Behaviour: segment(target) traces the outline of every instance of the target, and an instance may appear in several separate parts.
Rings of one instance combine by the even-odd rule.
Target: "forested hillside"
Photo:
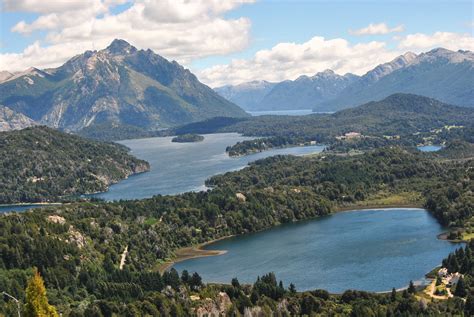
[[[340,296],[330,296],[324,291],[297,293],[291,287],[279,285],[271,275],[260,279],[252,286],[239,286],[235,280],[233,286],[215,285],[203,286],[198,276],[191,278],[184,272],[182,278],[173,270],[162,275],[157,272],[158,266],[173,258],[178,249],[230,235],[258,231],[283,223],[321,216],[342,208],[355,208],[359,206],[385,206],[395,199],[398,205],[427,206],[441,222],[451,226],[455,239],[472,233],[474,170],[472,160],[457,161],[439,160],[428,154],[413,152],[400,148],[383,148],[363,155],[298,157],[280,156],[258,161],[246,169],[214,177],[207,183],[215,188],[207,192],[189,193],[173,196],[157,196],[150,199],[109,203],[78,203],[0,217],[0,280],[5,289],[22,299],[25,282],[33,267],[37,267],[43,276],[49,291],[50,302],[61,310],[64,316],[100,316],[114,313],[128,316],[160,313],[165,315],[186,316],[213,305],[205,298],[209,297],[213,303],[229,297],[225,308],[243,314],[247,308],[277,311],[283,307],[291,312],[339,313],[343,315],[366,316],[363,312],[376,311],[418,313],[430,312],[443,315],[447,311],[461,313],[473,299],[469,296],[466,305],[457,297],[447,302],[422,305],[412,294],[378,295],[361,292],[347,292]],[[11,312],[15,306],[1,302],[0,312]],[[467,290],[472,286],[471,271],[466,271],[465,285]],[[123,252],[127,249],[125,265],[121,271],[119,264]],[[197,296],[191,301],[189,295]]]
[[[258,140],[245,141],[228,149],[231,154],[240,155],[256,151],[261,151],[269,148],[303,144],[312,141],[329,145],[337,144],[337,138],[349,132],[356,132],[361,134],[363,138],[358,138],[358,147],[372,148],[387,145],[414,145],[426,142],[443,142],[447,140],[472,138],[472,130],[474,126],[474,110],[470,108],[459,107],[446,104],[430,98],[408,94],[395,94],[380,101],[375,101],[353,108],[340,111],[333,114],[325,114],[301,116],[262,116],[245,119],[237,119],[229,118],[225,120],[218,118],[191,124],[161,132],[162,135],[195,133],[234,132],[242,133],[247,136],[266,137]]]
[[[149,164],[128,154],[128,150],[123,146],[116,144],[93,141],[45,127],[34,127],[22,130],[0,133],[0,204],[5,204],[23,202],[37,202],[56,201],[63,197],[107,190],[109,185],[129,176],[134,173],[144,172],[149,169]]]

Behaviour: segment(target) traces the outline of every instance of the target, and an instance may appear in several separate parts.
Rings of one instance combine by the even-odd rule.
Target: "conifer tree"
[[[50,305],[47,298],[46,289],[42,278],[37,270],[35,270],[34,276],[29,280],[27,285],[26,292],[26,297],[25,312],[24,316],[29,317],[59,317],[59,316],[54,306]]]

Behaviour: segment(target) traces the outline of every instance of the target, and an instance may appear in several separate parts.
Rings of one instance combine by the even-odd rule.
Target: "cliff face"
[[[4,131],[17,130],[23,129],[37,124],[36,122],[24,115],[20,113],[16,112],[12,110],[7,107],[0,105],[0,132]]]

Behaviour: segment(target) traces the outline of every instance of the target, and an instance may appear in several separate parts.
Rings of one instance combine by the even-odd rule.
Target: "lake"
[[[297,116],[304,115],[313,114],[312,109],[304,109],[300,110],[279,110],[269,111],[271,110],[263,111],[248,111],[246,112],[253,116],[272,115],[284,115]]]
[[[277,115],[284,116],[284,115],[289,116],[300,116],[312,114],[331,114],[335,112],[313,112],[312,109],[301,109],[299,110],[276,110],[270,111],[272,110],[262,111],[245,111],[248,113],[253,116],[273,115]]]
[[[27,210],[37,208],[46,207],[51,205],[45,204],[37,204],[23,205],[19,204],[17,205],[0,205],[0,214],[8,212],[14,212],[12,211],[19,212],[25,211]]]
[[[418,149],[423,152],[435,152],[441,149],[442,147],[443,146],[435,145],[427,145],[425,146],[419,146]]]
[[[275,149],[240,157],[229,157],[225,151],[226,147],[241,141],[252,139],[234,133],[204,134],[204,141],[193,143],[177,143],[171,142],[172,137],[160,137],[141,139],[126,140],[118,142],[131,149],[131,154],[150,163],[151,168],[149,172],[132,176],[110,187],[108,192],[93,195],[109,201],[124,199],[138,199],[151,197],[157,194],[175,194],[190,191],[197,191],[206,189],[204,182],[211,176],[243,168],[250,162],[267,157],[280,154],[302,155],[321,152],[325,147],[321,145]]]
[[[191,272],[199,272],[205,282],[220,282],[229,283],[233,277],[237,277],[240,282],[253,283],[257,277],[269,272],[275,272],[277,279],[282,279],[286,287],[291,282],[295,284],[298,290],[325,289],[338,294],[348,289],[372,291],[386,291],[407,286],[410,280],[423,282],[425,274],[441,263],[443,258],[460,246],[437,238],[443,229],[429,213],[422,209],[395,208],[382,210],[370,210],[343,212],[317,219],[279,226],[262,232],[235,237],[219,241],[204,248],[211,250],[228,250],[224,255],[191,259],[173,265],[180,273],[184,268]]]

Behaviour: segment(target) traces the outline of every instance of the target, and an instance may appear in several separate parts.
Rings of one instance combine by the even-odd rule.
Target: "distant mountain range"
[[[227,85],[220,87],[214,89],[218,94],[240,106],[245,110],[251,111],[254,110],[258,110],[258,106],[262,100],[277,84],[263,80],[259,81],[253,81],[233,86],[234,85]]]
[[[171,62],[149,50],[139,50],[123,40],[114,40],[107,48],[99,51],[87,51],[83,54],[74,57],[58,68],[42,70],[31,68],[23,72],[15,74],[0,71],[0,104],[8,108],[17,117],[21,115],[24,122],[31,120],[30,124],[40,124],[71,131],[78,131],[86,127],[107,124],[133,126],[151,130],[202,120],[218,116],[235,117],[246,117],[246,113],[236,105],[222,97],[201,82],[188,70],[184,68],[175,61]],[[0,115],[0,122],[6,115]]]
[[[262,110],[278,110],[311,109],[331,112],[356,106],[370,101],[382,99],[394,93],[411,93],[431,97],[447,103],[470,107],[474,107],[474,53],[470,51],[452,51],[441,48],[417,55],[409,52],[396,58],[390,62],[379,65],[361,77],[352,74],[338,75],[328,69],[311,77],[302,76],[293,81],[289,80],[268,85],[255,85],[251,83],[246,83],[234,86],[224,86],[215,89],[218,93],[249,111]]]
[[[293,81],[289,79],[279,83],[272,83],[264,81],[255,81],[234,86],[228,85],[214,89],[224,97],[240,106],[247,111],[278,110],[301,109],[311,109],[316,102],[321,102],[335,98],[340,92],[359,78],[358,76],[351,74],[347,74],[343,76],[337,74],[330,70],[318,73],[311,77],[303,75]]]

